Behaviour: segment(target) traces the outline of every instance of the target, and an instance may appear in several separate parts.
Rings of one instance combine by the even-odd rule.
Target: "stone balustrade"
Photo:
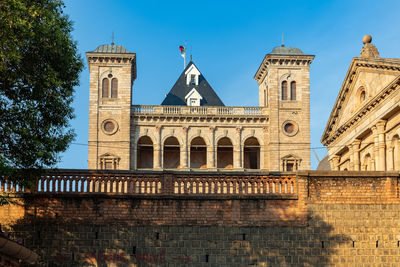
[[[243,116],[248,116],[267,115],[267,109],[260,107],[235,107],[223,106],[219,107],[215,106],[168,106],[146,105],[132,105],[132,113],[136,115],[184,115],[220,115]]]
[[[133,172],[107,171],[101,172],[86,170],[61,170],[57,172],[50,172],[37,179],[36,185],[32,189],[27,190],[4,179],[0,183],[0,193],[22,193],[26,192],[35,193],[70,194],[109,194],[132,195],[274,195],[297,196],[297,186],[295,175],[276,175],[256,173],[234,173],[230,174],[191,172],[184,173],[180,172]]]

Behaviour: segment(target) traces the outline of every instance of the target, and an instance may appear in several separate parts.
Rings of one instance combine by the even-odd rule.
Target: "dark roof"
[[[202,74],[199,75],[199,83],[197,86],[193,85],[187,85],[186,82],[185,72],[193,65],[198,69],[196,65],[191,61],[189,63],[182,73],[161,104],[162,105],[186,105],[185,97],[194,87],[203,98],[200,103],[201,106],[224,106],[223,103],[210,85],[206,80]]]
[[[92,53],[114,53],[119,54],[132,53],[128,51],[127,50],[124,46],[120,45],[110,44],[112,45],[101,45],[96,48]]]
[[[330,164],[328,160],[328,156],[325,156],[319,163],[317,169],[318,170],[331,170]]]
[[[294,47],[290,47],[278,46],[280,47],[275,47],[270,54],[273,55],[306,55],[299,49]]]

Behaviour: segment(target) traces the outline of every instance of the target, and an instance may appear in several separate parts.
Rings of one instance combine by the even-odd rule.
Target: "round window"
[[[116,121],[111,119],[108,119],[104,121],[103,120],[102,127],[103,132],[109,135],[111,135],[117,132],[118,128],[118,125]]]
[[[293,136],[297,134],[298,130],[298,124],[293,121],[287,121],[282,124],[283,131],[284,133],[289,136]]]

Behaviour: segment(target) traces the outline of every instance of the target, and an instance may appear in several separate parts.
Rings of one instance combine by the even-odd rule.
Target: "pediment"
[[[185,97],[185,99],[191,98],[202,99],[202,97],[199,93],[194,87]]]
[[[355,116],[359,113],[375,99],[378,95],[382,94],[384,90],[400,77],[400,60],[396,59],[381,59],[383,58],[372,59],[354,58],[350,66],[337,98],[324,132],[321,141],[326,146],[326,140],[329,136],[334,134],[346,124]]]

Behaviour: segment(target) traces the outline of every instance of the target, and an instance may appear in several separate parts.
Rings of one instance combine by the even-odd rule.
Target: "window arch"
[[[179,168],[180,166],[180,146],[179,142],[177,138],[173,136],[169,136],[164,142],[163,151],[163,168],[168,169],[172,169]]]
[[[153,143],[150,137],[148,136],[143,136],[141,137],[140,137],[137,143],[137,167],[138,169],[143,168],[153,168],[153,159],[154,155],[153,148]]]
[[[104,78],[102,81],[102,98],[108,98],[109,96],[109,80],[108,78]]]
[[[290,85],[290,100],[296,100],[296,82],[294,81],[292,81]]]
[[[281,92],[282,90],[281,94],[282,100],[288,100],[288,93],[287,86],[288,88],[287,84],[287,81],[282,81],[281,88]]]
[[[117,78],[113,78],[111,81],[111,98],[117,98],[118,96],[118,80]]]
[[[217,168],[233,168],[233,146],[231,140],[227,137],[222,137],[217,143]]]
[[[356,97],[357,100],[355,101],[358,101],[358,105],[362,104],[367,100],[367,96],[366,89],[365,90],[364,86],[360,86],[360,87],[357,92]]]
[[[207,147],[205,142],[203,138],[199,136],[193,139],[190,144],[190,168],[206,168],[207,166]]]
[[[361,103],[365,101],[366,99],[366,94],[364,89],[360,94],[360,101]]]
[[[245,140],[244,145],[243,153],[244,163],[244,168],[247,169],[260,169],[260,145],[256,137],[250,137]]]

